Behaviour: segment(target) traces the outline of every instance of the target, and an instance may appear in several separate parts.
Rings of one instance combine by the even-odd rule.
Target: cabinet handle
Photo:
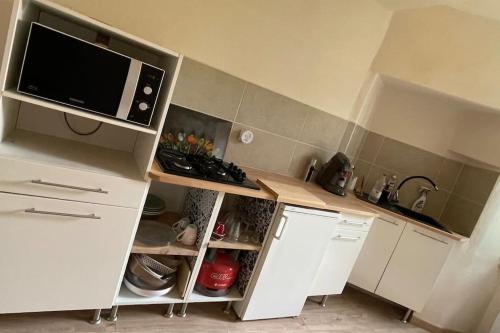
[[[400,225],[396,222],[382,218],[379,217],[378,219],[392,224],[398,226]]]
[[[423,233],[414,229],[413,231],[416,233],[428,238],[429,238],[442,243],[448,245],[448,243],[442,240],[431,236]]]
[[[363,226],[367,224],[366,222],[355,222],[343,219],[340,223],[349,225],[358,226]]]
[[[276,233],[274,237],[278,240],[280,240],[283,234],[285,228],[287,224],[288,218],[287,216],[282,216],[282,217],[280,220],[280,224],[277,229]],[[279,232],[279,236],[278,234]]]
[[[34,208],[29,208],[31,209],[26,209],[24,212],[32,214],[36,214],[51,215],[58,216],[73,217],[77,218],[96,219],[100,219],[102,218],[93,214],[84,215],[78,214],[65,213],[57,212],[45,211],[37,210]]]
[[[61,184],[43,181],[40,179],[36,180],[31,180],[31,183],[36,184],[49,186],[65,188],[78,190],[92,192],[100,193],[104,194],[108,194],[108,191],[106,191],[100,188],[89,188],[76,186]]]
[[[360,239],[360,237],[343,236],[339,234],[340,235],[338,235],[331,239],[334,240],[347,240],[356,241]]]

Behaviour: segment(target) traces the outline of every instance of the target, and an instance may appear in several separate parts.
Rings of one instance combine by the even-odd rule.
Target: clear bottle
[[[370,192],[368,198],[369,201],[373,203],[377,203],[379,200],[386,185],[387,181],[387,177],[385,174],[380,178],[378,179],[373,187]]]

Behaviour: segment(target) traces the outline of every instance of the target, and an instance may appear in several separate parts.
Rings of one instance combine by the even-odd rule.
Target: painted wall
[[[409,10],[403,10],[395,12],[383,43],[373,63],[373,70],[411,82],[417,83],[452,95],[461,97],[479,103],[500,108],[500,95],[498,91],[500,80],[500,49],[497,44],[500,37],[500,22],[479,16],[473,15],[445,6],[432,7]]]
[[[476,328],[476,333],[481,333],[485,332],[498,333],[500,332],[500,279],[493,297],[487,309],[482,318],[480,325]]]
[[[138,2],[134,0],[55,0],[59,3],[107,23],[184,54],[196,60],[268,89],[348,120],[354,108],[358,94],[369,73],[370,64],[382,41],[392,12],[374,1],[328,0],[275,0],[271,1],[261,0],[250,1],[242,0],[167,0],[151,0]]]

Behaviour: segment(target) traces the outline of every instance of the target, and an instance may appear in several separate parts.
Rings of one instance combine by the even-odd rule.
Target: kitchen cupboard
[[[400,240],[391,258],[376,290],[376,294],[393,301],[415,311],[421,311],[430,295],[434,284],[448,256],[453,244],[447,237],[440,235],[422,227],[407,222]]]
[[[338,218],[338,213],[288,206],[280,206],[267,241],[263,250],[263,255],[256,268],[256,276],[249,288],[246,299],[234,307],[241,320],[249,320],[298,316],[308,295],[325,250],[335,229]]]
[[[24,195],[0,193],[0,265],[2,269],[0,276],[0,313],[6,313],[101,308],[109,308],[112,304],[121,279],[122,270],[135,229],[137,210],[135,209],[44,198]]]
[[[382,216],[375,219],[358,258],[349,277],[350,283],[368,291],[374,293],[387,265],[404,229],[406,222],[387,216]]]
[[[373,218],[359,215],[342,213],[333,235],[331,237],[323,257],[310,291],[309,296],[340,294],[343,290],[350,273],[362,248],[368,233],[372,224]]]

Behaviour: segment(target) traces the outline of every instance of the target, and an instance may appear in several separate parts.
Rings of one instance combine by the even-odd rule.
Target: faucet
[[[423,179],[428,181],[433,187],[435,191],[439,190],[438,186],[429,178],[424,176],[412,176],[405,178],[399,185],[396,190],[390,193],[388,200],[393,204],[395,204],[399,202],[399,191],[406,182],[413,179]]]

